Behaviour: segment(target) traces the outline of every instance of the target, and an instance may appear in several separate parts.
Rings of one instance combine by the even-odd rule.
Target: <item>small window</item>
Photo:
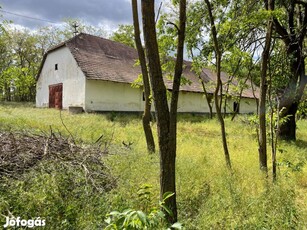
[[[58,70],[58,64],[55,64],[55,70]]]

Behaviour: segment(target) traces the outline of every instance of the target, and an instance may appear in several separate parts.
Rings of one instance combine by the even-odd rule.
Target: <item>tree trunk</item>
[[[155,144],[150,124],[151,118],[151,107],[150,94],[151,94],[150,90],[150,86],[147,68],[146,59],[143,47],[141,41],[140,37],[139,20],[138,15],[137,0],[132,0],[133,24],[134,23],[135,42],[137,49],[139,58],[141,65],[143,81],[145,102],[144,111],[142,119],[143,124],[143,128],[146,140],[148,153],[152,153],[155,152]]]
[[[259,120],[259,135],[258,139],[259,149],[258,148],[259,154],[259,159],[260,169],[267,173],[267,149],[266,126],[266,109],[267,83],[267,73],[270,55],[271,42],[272,38],[273,22],[271,18],[267,24],[267,29],[264,49],[262,55],[260,85],[259,109],[258,111],[260,113],[258,114]],[[268,0],[270,1],[265,1],[266,9],[269,10],[273,10],[274,6],[272,4],[272,0]]]
[[[296,113],[298,109],[298,106],[303,94],[306,83],[305,68],[305,64],[303,56],[301,49],[302,44],[294,44],[288,48],[288,56],[292,57],[290,70],[291,70],[291,75],[290,82],[281,97],[280,102],[279,110],[281,111],[280,117],[281,121],[278,132],[278,138],[285,140],[296,140]]]
[[[183,54],[184,44],[185,28],[186,16],[185,12],[186,6],[186,0],[181,0],[180,3],[180,17],[179,19],[180,23],[178,31],[178,36],[177,55],[174,74],[172,92],[171,102],[170,109],[170,139],[171,143],[170,146],[174,146],[176,150],[176,141],[177,119],[177,112],[179,93],[181,77],[183,69]]]
[[[227,107],[228,99],[232,99],[230,98],[232,97],[228,96],[230,83],[233,81],[233,76],[229,76],[226,86],[226,88],[224,98],[223,113],[223,117],[225,120],[227,113]]]
[[[278,106],[275,110],[275,107],[273,103],[272,88],[272,76],[271,74],[269,75],[270,79],[269,78],[270,84],[268,90],[268,94],[270,110],[270,136],[271,146],[272,166],[272,170],[273,182],[276,182],[277,180],[277,160],[276,156],[277,144],[276,131],[275,129],[276,123],[278,128],[279,124],[279,115],[277,115],[277,120],[274,119],[274,112],[279,112],[278,111]]]
[[[282,96],[280,96],[280,104],[279,108],[281,121],[278,132],[278,138],[286,140],[296,140],[296,127],[295,116],[297,111],[297,107],[303,94],[307,79],[305,75],[305,56],[303,52],[304,48],[304,43],[307,31],[307,4],[303,1],[288,1],[283,4],[287,18],[287,25],[283,26],[276,17],[273,19],[275,31],[279,34],[286,47],[290,63],[290,70],[291,74],[289,84],[286,86]]]
[[[284,121],[282,121],[279,127],[278,133],[278,137],[281,139],[286,140],[296,140],[296,120],[295,118],[298,107],[298,104],[296,103],[291,103],[288,107],[287,109],[285,106],[285,112],[282,112],[281,115],[281,119],[284,119]],[[282,106],[281,108],[280,106],[280,110],[283,110]]]
[[[206,89],[205,84],[202,78],[199,76],[200,81],[202,85],[202,86],[205,96],[209,110],[209,118],[211,119],[213,118],[213,114],[211,100],[212,102],[212,96],[208,94],[207,90]]]
[[[217,77],[216,88],[214,94],[215,103],[216,111],[217,116],[220,123],[221,132],[222,136],[222,141],[227,168],[231,169],[231,162],[228,147],[224,119],[221,111],[222,103],[222,91],[221,70],[221,62],[222,54],[219,45],[218,37],[217,36],[217,32],[213,15],[211,3],[210,4],[209,0],[205,0],[205,2],[207,6],[210,20],[212,37],[213,37],[215,53],[216,57],[216,67]],[[220,95],[220,101],[219,98],[219,93]]]
[[[180,85],[182,72],[183,72],[183,66],[184,44],[185,37],[186,19],[186,0],[180,0],[179,19],[178,39],[177,50],[177,54],[174,75],[171,100],[170,109],[170,123],[169,144],[170,154],[168,154],[169,160],[171,164],[169,166],[169,170],[173,173],[174,177],[173,176],[174,181],[171,181],[173,187],[170,188],[174,189],[171,191],[176,191],[175,185],[175,163],[176,159],[177,139],[177,113],[179,94]],[[174,199],[170,201],[170,207],[175,207],[172,209],[173,215],[169,220],[172,223],[177,222],[176,192],[174,195]]]
[[[206,88],[205,83],[202,77],[201,76],[201,71],[205,76],[206,74],[203,69],[202,69],[198,76],[200,83],[201,81],[203,91],[205,96],[206,100],[209,110],[209,118],[211,119],[213,118],[212,101],[213,95],[211,94],[209,95]],[[194,56],[193,49],[191,49],[190,52],[192,56],[193,62],[194,60]]]
[[[148,60],[149,73],[156,113],[158,139],[160,159],[160,199],[162,200],[164,194],[170,192],[175,194],[166,200],[165,201],[165,205],[173,212],[170,214],[164,210],[168,223],[175,223],[177,219],[176,188],[175,173],[176,151],[177,110],[177,107],[180,83],[180,78],[182,73],[183,51],[183,46],[185,30],[185,18],[186,0],[180,0],[180,22],[178,34],[178,40],[177,57],[173,85],[171,104],[171,109],[169,110],[167,99],[166,88],[163,79],[158,47],[155,26],[154,1],[150,0],[142,0],[142,14],[144,37],[147,58]]]
[[[6,101],[11,101],[12,99],[12,95],[11,90],[10,83],[5,82],[4,84],[5,98]]]
[[[227,92],[224,93],[226,94],[221,97],[221,101],[223,105],[221,108],[221,111],[223,111],[222,114],[223,119],[225,119],[227,114],[227,106],[229,97],[227,96]],[[223,110],[222,108],[223,106]]]

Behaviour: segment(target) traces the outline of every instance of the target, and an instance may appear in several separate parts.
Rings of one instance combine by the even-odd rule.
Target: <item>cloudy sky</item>
[[[107,29],[115,29],[120,24],[132,24],[132,17],[130,0],[0,0],[0,5],[2,8],[0,12],[2,19],[11,20],[16,24],[34,29],[46,25],[59,24],[66,18],[82,19],[84,21],[94,26],[102,26]],[[40,20],[34,20],[36,19],[42,19]]]

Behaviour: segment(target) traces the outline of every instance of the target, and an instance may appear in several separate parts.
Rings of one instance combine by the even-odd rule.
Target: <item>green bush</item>
[[[105,221],[108,225],[104,230],[137,230],[150,229],[154,230],[158,229],[182,229],[182,225],[179,223],[174,223],[168,228],[166,226],[165,216],[164,212],[171,214],[169,209],[164,205],[165,201],[170,197],[175,194],[167,193],[163,197],[163,201],[160,201],[158,207],[154,207],[146,213],[141,210],[137,210],[129,209],[122,211],[124,212],[113,211],[107,214]],[[147,189],[151,186],[146,185],[141,187],[138,194],[140,202],[144,202],[147,203],[150,198],[150,191]],[[148,209],[146,206],[146,210]]]

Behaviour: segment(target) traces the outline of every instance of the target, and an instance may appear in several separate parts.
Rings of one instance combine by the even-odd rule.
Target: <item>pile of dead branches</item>
[[[33,134],[24,132],[18,132],[0,131],[0,181],[2,177],[18,179],[22,175],[30,170],[37,168],[46,172],[52,173],[52,170],[72,170],[81,171],[86,178],[86,181],[99,190],[108,190],[115,186],[115,180],[110,175],[110,171],[102,161],[103,157],[108,151],[108,144],[106,143],[98,142],[92,145],[86,145],[82,143],[76,144],[73,138],[65,137],[59,133],[55,133],[51,129],[50,133]],[[56,168],[49,168],[49,164],[56,165]]]

